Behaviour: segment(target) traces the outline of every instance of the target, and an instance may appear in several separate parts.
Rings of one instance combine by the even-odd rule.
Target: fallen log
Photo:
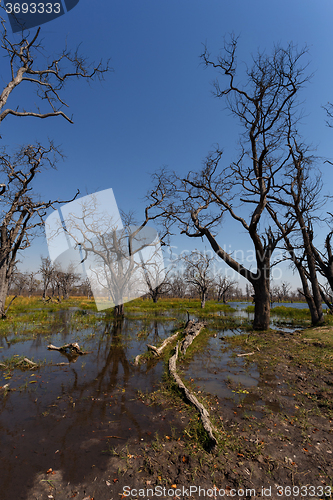
[[[200,414],[200,416],[203,426],[207,433],[210,439],[210,448],[214,447],[217,443],[217,441],[213,433],[213,428],[209,418],[209,413],[205,408],[190,391],[186,387],[177,373],[176,366],[176,361],[177,363],[179,349],[177,344],[175,349],[175,353],[169,360],[169,370],[175,381],[177,385],[183,392],[186,398],[196,407]]]
[[[47,347],[48,350],[56,350],[64,353],[71,354],[76,354],[81,355],[88,354],[88,352],[84,352],[80,350],[80,347],[78,343],[70,343],[64,345],[60,347],[57,347],[51,344],[50,343]]]
[[[185,355],[187,348],[191,345],[193,341],[200,333],[202,329],[206,326],[206,322],[196,322],[193,320],[189,320],[187,323],[184,331],[185,337],[182,342],[180,348],[181,354]]]
[[[165,347],[170,343],[174,341],[178,337],[179,333],[180,332],[176,332],[176,333],[166,339],[162,342],[161,346],[157,348],[154,346],[147,344],[147,348],[157,357],[160,356]],[[143,354],[138,354],[140,355],[137,355],[134,362],[134,366],[138,366],[140,358]]]
[[[237,357],[241,357],[253,355],[254,353],[255,352],[251,352],[249,353],[237,354]]]
[[[171,336],[164,340],[160,347],[156,348],[156,347],[151,345],[147,345],[147,348],[153,352],[155,356],[160,356],[161,353],[168,344],[174,341],[178,337],[179,333],[180,332],[176,332],[175,334]]]

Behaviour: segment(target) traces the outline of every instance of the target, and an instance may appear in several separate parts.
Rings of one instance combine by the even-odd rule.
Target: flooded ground
[[[150,362],[137,367],[133,365],[135,356],[146,351],[147,344],[157,345],[174,332],[175,328],[186,316],[178,314],[176,321],[169,318],[175,315],[174,311],[165,313],[169,320],[144,320],[135,318],[114,322],[99,321],[90,328],[77,328],[73,320],[76,309],[54,313],[54,322],[47,333],[29,335],[29,340],[22,340],[22,332],[15,331],[0,339],[0,359],[24,356],[35,362],[42,362],[42,367],[25,371],[18,369],[4,371],[0,385],[9,384],[10,391],[0,396],[0,470],[1,500],[30,499],[29,492],[38,479],[52,484],[52,477],[44,476],[49,471],[61,471],[63,484],[74,485],[80,483],[95,468],[101,473],[106,466],[105,455],[111,455],[113,449],[152,441],[156,434],[171,435],[176,439],[182,435],[187,420],[170,409],[162,409],[137,395],[143,392],[148,394],[153,392],[161,380],[164,369],[163,362]],[[280,392],[286,388],[283,379],[265,371],[246,357],[237,357],[241,350],[226,348],[226,338],[240,334],[239,329],[224,329],[222,317],[220,326],[215,319],[204,349],[198,351],[181,367],[185,378],[197,391],[210,393],[218,404],[223,404],[236,414],[245,411],[254,418],[261,418],[263,407],[273,412],[280,412],[284,407],[278,400],[267,397],[262,399],[260,388],[278,384]],[[70,342],[78,342],[82,350],[87,351],[86,355],[69,358],[57,351],[46,350],[49,343],[59,346]],[[242,305],[235,304],[238,310],[231,315],[252,320],[252,314],[241,310]],[[286,395],[288,401],[293,404],[293,398]],[[67,365],[55,366],[59,363],[70,363]],[[276,321],[272,314],[272,324]],[[59,500],[68,496],[58,496]]]
[[[161,362],[134,368],[132,361],[138,353],[145,352],[147,343],[157,344],[169,335],[174,325],[172,321],[165,322],[130,320],[114,323],[102,322],[94,328],[79,330],[68,327],[72,312],[64,311],[57,315],[57,326],[53,326],[49,335],[38,334],[32,340],[15,342],[17,335],[13,334],[1,339],[0,359],[23,355],[34,362],[41,361],[45,365],[35,370],[22,371],[18,369],[4,372],[0,385],[9,384],[10,390],[0,401],[0,432],[1,436],[0,467],[1,500],[13,498],[25,498],[25,493],[35,475],[50,468],[65,470],[65,480],[74,482],[83,477],[85,466],[89,471],[103,449],[108,449],[120,441],[126,444],[127,440],[150,440],[156,431],[170,434],[172,421],[153,407],[143,405],[137,396],[139,390],[152,392],[161,378],[163,367]],[[78,342],[81,348],[90,353],[70,360],[58,351],[46,350],[49,343],[59,346],[71,342]],[[53,366],[61,362],[70,362],[67,366]],[[87,454],[96,455],[92,460],[87,460]]]

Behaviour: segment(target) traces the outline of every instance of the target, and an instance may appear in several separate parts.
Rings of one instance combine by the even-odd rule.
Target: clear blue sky
[[[301,0],[272,2],[258,1],[151,0],[80,0],[78,6],[64,16],[42,26],[45,48],[50,57],[61,51],[66,40],[69,48],[82,43],[80,51],[92,60],[110,59],[114,72],[107,75],[104,83],[75,81],[66,87],[64,95],[74,119],[73,126],[60,117],[47,119],[8,117],[1,126],[2,143],[11,146],[51,138],[60,145],[67,159],[59,163],[57,171],[47,171],[36,180],[35,189],[44,198],[71,198],[78,187],[83,194],[112,187],[120,209],[135,210],[139,220],[144,208],[143,198],[151,184],[150,175],[163,165],[182,173],[201,168],[203,159],[216,143],[224,148],[226,161],[235,159],[238,137],[237,123],[224,108],[223,101],[213,98],[211,83],[216,75],[202,66],[199,57],[206,42],[212,55],[217,55],[223,44],[223,36],[231,32],[240,35],[238,60],[250,63],[251,53],[255,54],[258,48],[270,51],[274,43],[287,44],[290,40],[301,47],[307,44],[309,48],[309,71],[315,74],[304,92],[304,108],[303,131],[305,139],[317,147],[317,154],[333,159],[333,130],[325,126],[325,114],[321,106],[333,98],[333,52],[332,33],[333,3],[327,0],[319,2]],[[221,244],[245,251],[253,247],[239,226],[225,222],[219,240]],[[40,254],[48,255],[44,238],[40,238],[21,256],[25,267],[38,268]],[[14,107],[17,102],[24,102],[27,107],[36,100],[27,88],[15,90],[8,104]],[[178,237],[174,242],[178,249],[205,248],[201,242]],[[330,166],[325,164],[325,189],[329,192],[333,177]],[[8,61],[1,59],[1,82],[7,82]],[[283,278],[298,286],[298,279],[285,267]],[[12,35],[16,41],[20,35]]]

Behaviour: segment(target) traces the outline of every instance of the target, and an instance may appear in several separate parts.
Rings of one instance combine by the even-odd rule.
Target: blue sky
[[[81,52],[92,61],[110,58],[114,72],[108,74],[103,83],[74,81],[65,88],[64,96],[74,119],[74,126],[59,117],[46,120],[9,117],[1,125],[2,144],[11,147],[24,143],[51,138],[60,145],[67,159],[59,163],[57,171],[46,171],[36,181],[35,190],[43,198],[71,198],[78,187],[83,194],[112,187],[120,209],[135,210],[139,220],[144,208],[144,197],[151,183],[150,175],[163,166],[184,174],[191,170],[199,169],[206,155],[217,142],[223,148],[225,161],[236,158],[239,127],[221,101],[213,98],[211,82],[216,76],[212,71],[204,69],[199,58],[205,42],[214,57],[223,46],[223,37],[231,31],[240,36],[238,60],[249,63],[258,48],[270,51],[275,43],[286,44],[291,41],[301,48],[306,44],[309,49],[309,71],[315,74],[303,93],[305,116],[302,123],[303,137],[317,148],[317,154],[325,158],[333,159],[333,130],[325,126],[325,114],[321,106],[333,98],[333,57],[332,28],[333,6],[331,1],[312,2],[301,0],[275,2],[259,1],[212,1],[136,0],[96,1],[80,0],[79,4],[66,15],[41,27],[47,55],[60,53],[66,40],[68,47],[74,48],[81,42]],[[226,221],[219,238],[220,244],[247,251],[253,247],[241,228]],[[40,254],[48,255],[44,237],[35,241],[30,249],[21,254],[24,267],[38,268]],[[7,103],[11,106],[23,101],[28,106],[36,100],[28,88],[17,88]],[[177,237],[172,243],[179,248],[175,252],[196,247],[202,249],[206,246],[200,241],[190,241],[184,237]],[[325,192],[330,190],[332,177],[331,166],[324,164]],[[281,277],[298,286],[298,278],[285,266]],[[8,64],[1,59],[1,82],[7,82]],[[15,41],[20,35],[12,35]]]

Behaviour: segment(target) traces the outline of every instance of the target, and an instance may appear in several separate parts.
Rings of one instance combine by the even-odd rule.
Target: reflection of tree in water
[[[68,336],[72,332],[73,328],[71,325],[71,320],[73,315],[73,311],[69,310],[60,310],[52,315],[53,321],[48,327],[50,335],[55,334],[59,334],[61,340],[65,343]],[[45,344],[45,333],[37,333],[33,339],[31,346],[35,349],[39,348],[43,348]],[[73,357],[67,357],[69,361],[73,361]]]
[[[159,340],[160,338],[158,331],[158,321],[156,320],[154,320],[154,341]]]
[[[98,349],[98,355],[99,359],[104,357],[103,367],[96,378],[98,381],[98,391],[102,391],[102,386],[106,381],[107,387],[103,390],[113,390],[120,381],[118,380],[119,370],[119,365],[121,365],[123,370],[123,381],[124,389],[127,385],[130,375],[130,365],[126,357],[125,346],[123,342],[123,338],[127,332],[127,322],[125,322],[123,317],[119,317],[112,322],[111,321],[106,323],[103,336],[101,340],[106,336],[107,342],[100,342]],[[107,382],[105,379],[109,377]]]
[[[66,393],[80,404],[84,404],[81,414],[76,417],[81,423],[76,425],[83,425],[91,420],[108,418],[117,421],[116,418],[121,418],[125,413],[139,433],[140,427],[137,421],[136,414],[129,406],[127,391],[132,370],[131,366],[126,355],[126,346],[123,340],[126,336],[128,326],[125,318],[118,318],[105,324],[104,331],[96,348],[97,366],[101,367],[93,379],[83,383],[82,375],[79,378],[76,368],[72,367],[72,371],[74,375],[74,380],[71,388],[66,387]],[[117,408],[116,415],[111,417],[108,413],[111,404],[114,412]]]

